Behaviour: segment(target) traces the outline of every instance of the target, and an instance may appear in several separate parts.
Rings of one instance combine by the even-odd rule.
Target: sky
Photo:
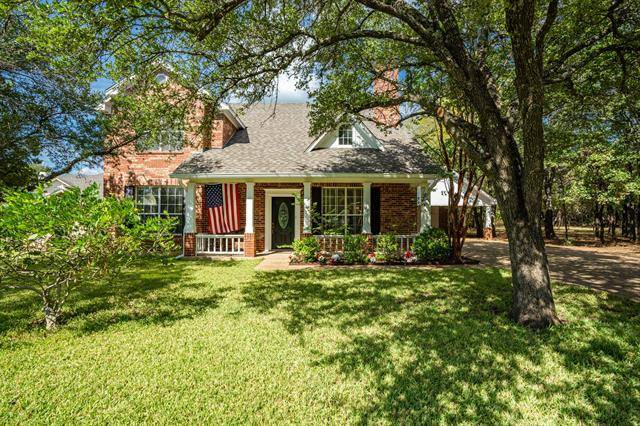
[[[294,76],[286,75],[282,75],[279,80],[278,101],[280,103],[296,103],[305,102],[308,100],[308,96],[306,92],[296,88],[296,79]],[[112,80],[102,78],[95,81],[91,86],[94,91],[99,92],[103,92],[114,83]],[[230,102],[234,103],[240,100],[232,98]],[[268,101],[269,99],[264,100]]]

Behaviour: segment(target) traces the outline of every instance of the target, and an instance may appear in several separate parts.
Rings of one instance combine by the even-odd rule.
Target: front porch
[[[342,240],[340,235],[327,235],[318,230],[314,213],[319,204],[325,204],[324,213],[329,203],[344,202],[346,207],[340,211],[342,223],[359,233],[370,235],[374,245],[378,234],[395,233],[404,251],[409,249],[416,234],[431,226],[430,189],[425,178],[415,179],[398,182],[372,181],[367,182],[345,181],[264,182],[236,181],[240,200],[238,209],[241,215],[239,229],[229,233],[211,233],[207,225],[206,210],[203,194],[203,186],[209,182],[188,182],[185,197],[185,218],[183,252],[185,256],[227,255],[253,257],[257,255],[272,252],[284,243],[315,234],[323,246],[333,245],[333,250],[341,250]]]

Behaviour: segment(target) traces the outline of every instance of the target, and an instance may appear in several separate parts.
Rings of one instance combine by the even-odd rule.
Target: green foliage
[[[347,264],[356,264],[365,263],[367,259],[368,249],[367,251],[368,241],[367,236],[360,234],[345,234],[343,238],[343,261]]]
[[[437,261],[439,262],[447,260],[451,255],[451,248],[448,237],[444,231],[438,228],[430,228],[417,236],[412,247],[413,251],[420,260],[427,261]]]
[[[142,222],[132,201],[112,198],[99,199],[95,185],[83,191],[73,189],[48,197],[43,196],[42,187],[34,192],[11,190],[5,194],[5,202],[0,205],[0,288],[32,290],[42,298],[47,328],[55,328],[63,306],[69,295],[79,287],[94,285],[104,277],[113,277],[124,266],[140,255],[149,254],[167,255],[174,247],[171,231],[175,225],[174,220],[157,218]]]
[[[378,236],[376,243],[376,259],[379,261],[385,262],[397,260],[400,258],[399,245],[394,235],[392,234],[386,234]]]
[[[312,236],[310,236],[297,240],[293,241],[293,249],[295,256],[306,262],[312,262],[316,261],[317,255],[321,248],[320,244],[316,238]]]
[[[145,261],[127,268],[117,281],[79,289],[74,302],[74,312],[61,332],[45,335],[30,324],[40,313],[36,296],[26,293],[0,294],[0,424],[51,424],[73,424],[85,419],[97,424],[181,424],[187,421],[199,424],[269,423],[358,424],[374,419],[378,424],[640,424],[640,360],[637,353],[640,336],[640,305],[615,296],[574,285],[554,283],[557,304],[567,323],[540,334],[510,322],[507,315],[511,291],[508,271],[491,268],[315,269],[261,273],[255,271],[256,261],[199,261],[176,261],[165,269],[157,261]],[[541,386],[550,386],[553,391],[541,392]]]

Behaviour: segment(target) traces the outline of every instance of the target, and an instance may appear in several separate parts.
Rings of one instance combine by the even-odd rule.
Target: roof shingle
[[[322,149],[304,152],[314,139],[309,133],[310,127],[307,104],[278,104],[274,114],[273,106],[259,104],[246,109],[241,118],[247,128],[236,132],[227,145],[221,149],[213,149],[195,154],[180,165],[172,175],[178,177],[193,177],[197,175],[271,174],[278,175],[294,175],[343,173],[374,174],[435,174],[440,169],[430,161],[419,145],[404,128],[397,128],[386,132],[379,130],[373,122],[364,123],[367,127],[382,143],[384,151],[373,149]]]

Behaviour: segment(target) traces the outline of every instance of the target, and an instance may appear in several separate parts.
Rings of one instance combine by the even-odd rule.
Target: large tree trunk
[[[548,265],[544,244],[540,231],[537,226],[518,221],[510,225],[508,230],[511,265],[513,280],[513,302],[511,310],[511,316],[515,321],[533,328],[542,328],[559,323],[556,313],[555,305],[552,295]]]
[[[518,100],[518,119],[520,125],[517,130],[505,115],[487,82],[487,74],[467,54],[461,38],[443,38],[444,46],[457,61],[449,67],[450,73],[478,114],[482,151],[466,146],[470,156],[480,165],[492,184],[505,224],[509,240],[513,289],[513,304],[511,314],[515,321],[534,328],[540,328],[559,323],[554,305],[544,244],[540,227],[543,204],[544,156],[544,130],[543,126],[544,100],[543,71],[544,44],[540,33],[534,42],[533,37],[536,18],[536,2],[532,0],[511,0],[506,3],[505,15],[511,42],[516,77],[514,81]],[[433,2],[434,6],[444,18],[445,29],[452,27],[455,19],[448,2]],[[522,135],[519,141],[516,137],[516,132]]]
[[[557,316],[551,286],[548,264],[542,232],[539,225],[538,215],[533,212],[528,215],[519,202],[516,191],[497,197],[501,209],[508,238],[512,277],[512,290],[513,300],[510,314],[513,320],[519,323],[537,329],[561,323]]]

